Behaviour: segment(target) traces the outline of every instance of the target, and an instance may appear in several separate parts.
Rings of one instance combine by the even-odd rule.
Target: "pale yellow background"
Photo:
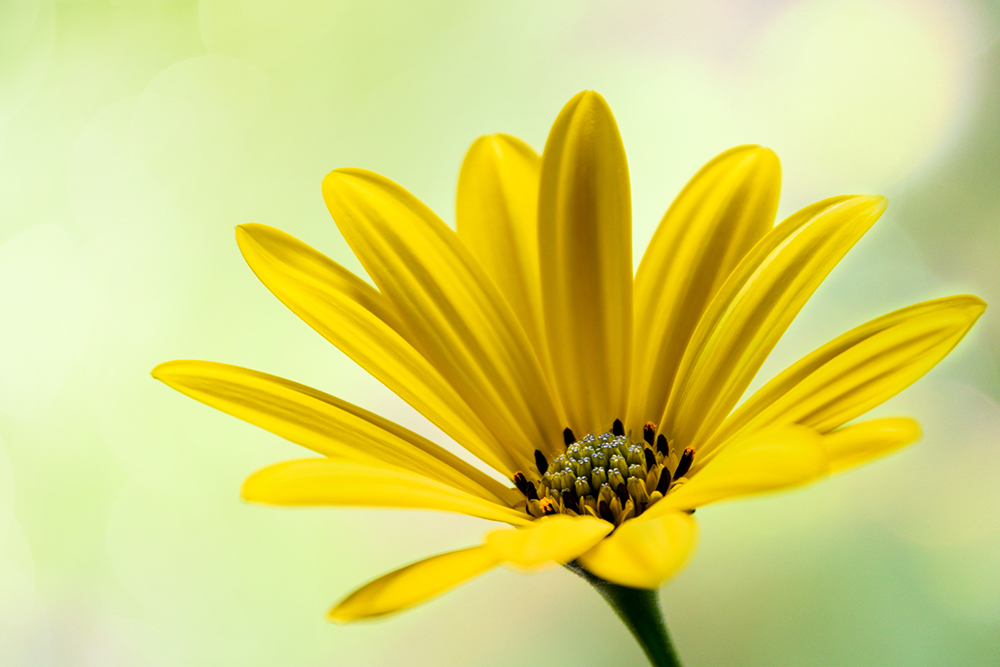
[[[0,665],[642,665],[642,655],[607,607],[579,580],[560,569],[528,578],[502,569],[409,613],[371,625],[333,626],[322,621],[326,608],[363,581],[416,558],[477,542],[488,525],[465,517],[384,511],[266,509],[239,502],[240,481],[259,466],[304,454],[298,448],[176,394],[148,377],[155,363],[175,358],[204,358],[249,366],[318,386],[445,442],[430,426],[291,314],[259,284],[237,253],[232,227],[251,220],[280,227],[361,271],[325,210],[318,186],[325,172],[340,166],[369,167],[399,181],[452,222],[455,182],[464,150],[479,133],[516,133],[539,149],[560,106],[581,88],[605,94],[620,123],[632,173],[636,261],[670,200],[702,163],[732,144],[755,142],[774,147],[784,162],[781,217],[821,197],[850,192],[887,194],[890,210],[808,304],[755,383],[847,328],[913,301],[967,291],[982,295],[993,307],[952,357],[877,413],[917,415],[925,424],[925,441],[870,468],[793,493],[699,511],[704,539],[694,563],[661,593],[673,633],[688,665],[994,665],[1000,663],[1000,270],[999,6],[975,2],[684,3],[516,2],[43,2],[0,0]]]

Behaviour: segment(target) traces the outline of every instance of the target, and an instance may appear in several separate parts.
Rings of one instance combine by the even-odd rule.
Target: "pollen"
[[[534,451],[539,477],[533,482],[520,471],[514,475],[515,485],[526,498],[525,511],[536,518],[558,513],[599,517],[616,525],[641,514],[669,492],[674,482],[688,472],[694,459],[694,448],[687,448],[680,459],[671,455],[667,439],[662,434],[656,437],[656,424],[649,422],[643,427],[643,440],[635,441],[625,433],[621,420],[616,420],[609,432],[587,435],[577,441],[569,427],[564,430],[565,451],[550,461],[538,450]]]

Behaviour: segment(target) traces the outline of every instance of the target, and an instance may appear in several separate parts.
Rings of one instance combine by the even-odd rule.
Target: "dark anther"
[[[554,504],[551,499],[547,498],[543,498],[540,502],[540,507],[544,515],[552,515],[556,513],[556,509]]]
[[[643,449],[647,471],[652,469],[656,463],[655,456],[652,450],[648,448]]]
[[[664,434],[660,434],[657,438],[656,443],[656,447],[658,452],[660,452],[663,456],[667,456],[669,453],[669,448],[667,440]]]
[[[670,472],[666,467],[663,467],[657,484],[656,491],[659,491],[662,495],[666,495],[672,480]]]
[[[687,447],[683,452],[679,463],[673,475],[674,479],[678,479],[686,474],[689,470],[693,461],[695,450],[693,447]]]
[[[601,500],[599,504],[599,513],[602,519],[610,523],[614,523],[614,517],[612,513],[609,505],[607,501]]]
[[[530,482],[528,482],[525,494],[528,500],[537,500],[539,499],[536,488],[534,484]]]
[[[626,503],[630,498],[628,490],[626,483],[622,483],[614,490],[619,499],[621,503],[623,510]]]
[[[612,431],[613,435],[618,436],[623,436],[625,433],[623,424],[620,419],[616,419],[612,426]]]
[[[522,494],[527,495],[527,487],[530,485],[523,472],[517,471],[513,477],[513,481],[516,487]]]
[[[644,424],[643,431],[643,435],[645,442],[651,446],[654,446],[655,437],[657,426],[654,422],[649,421]]]
[[[540,473],[543,475],[548,471],[548,462],[543,453],[539,450],[535,450],[534,454],[536,465]]]
[[[580,509],[575,493],[568,490],[562,490],[562,499],[565,507],[575,512],[580,513]]]
[[[572,430],[568,427],[563,430],[564,443],[567,447],[577,441]]]

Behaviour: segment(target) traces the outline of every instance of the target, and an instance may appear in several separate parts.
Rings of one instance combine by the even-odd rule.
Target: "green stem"
[[[681,663],[669,636],[655,590],[638,589],[618,585],[591,574],[574,561],[565,566],[591,584],[612,608],[636,639],[654,667],[680,667]]]

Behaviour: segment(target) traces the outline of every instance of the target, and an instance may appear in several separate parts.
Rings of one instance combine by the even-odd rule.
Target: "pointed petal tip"
[[[777,159],[777,154],[773,149],[759,144],[742,144],[729,149],[728,153],[733,154],[742,154],[747,156],[758,157],[765,159]]]
[[[467,151],[465,160],[463,164],[463,170],[471,162],[475,162],[484,159],[503,159],[508,151],[513,151],[517,153],[528,153],[537,159],[534,149],[528,144],[516,136],[500,132],[478,136],[472,143]]]
[[[559,116],[567,116],[578,120],[587,119],[597,116],[614,117],[609,104],[601,94],[593,90],[583,90],[572,97],[563,107]],[[560,120],[557,118],[557,125]]]
[[[906,432],[911,441],[915,442],[923,438],[923,431],[921,423],[917,419],[911,418],[900,418],[899,422],[896,424],[900,430]]]
[[[950,302],[949,308],[956,316],[956,328],[969,330],[984,313],[988,305],[983,299],[975,295],[969,294],[962,294],[942,300]]]
[[[332,170],[324,177],[322,183],[322,189],[325,194],[330,190],[335,191],[352,181],[365,180],[371,180],[378,177],[376,173],[366,169],[354,167],[343,167]]]
[[[975,318],[977,318],[983,314],[988,307],[987,302],[976,295],[968,294],[969,295],[962,295],[966,297],[970,300],[969,309],[970,311],[975,313]]]
[[[248,503],[261,502],[256,498],[254,497],[256,490],[255,478],[258,473],[253,473],[241,483],[239,490],[239,498],[243,501]]]
[[[776,179],[781,179],[781,165],[780,160],[776,152],[770,148],[756,144],[748,144],[735,147],[721,155],[740,161],[749,174],[763,175],[765,178],[769,175]]]
[[[245,251],[248,244],[259,245],[259,238],[267,227],[258,223],[244,223],[235,227],[235,237],[241,253],[245,255]]]
[[[268,491],[273,489],[273,485],[271,470],[281,464],[272,464],[250,474],[241,484],[239,490],[239,499],[247,504],[267,505],[282,504],[274,502]]]
[[[888,198],[883,195],[874,194],[872,195],[856,195],[854,201],[860,203],[864,203],[871,207],[872,211],[877,213],[879,215],[887,209],[888,205]]]
[[[163,362],[154,367],[150,372],[150,375],[155,379],[168,384],[167,379],[178,364],[179,360],[173,360],[171,361]]]
[[[259,223],[250,222],[248,223],[243,223],[235,226],[234,230],[238,239],[242,237],[251,237],[260,232],[271,228],[269,226]]]
[[[346,624],[357,619],[344,611],[341,604],[339,604],[329,609],[325,616],[325,620],[328,622],[340,625]]]

